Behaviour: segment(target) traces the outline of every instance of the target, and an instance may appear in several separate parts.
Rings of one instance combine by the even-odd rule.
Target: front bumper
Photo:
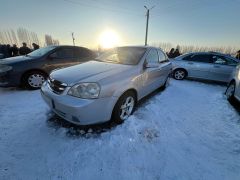
[[[41,92],[42,96],[45,101],[54,112],[61,117],[70,122],[79,125],[87,125],[105,122],[110,120],[112,113],[113,108],[116,102],[117,102],[117,98],[115,97],[110,97],[94,99],[82,99],[74,97],[67,95],[68,88],[61,94],[59,95],[53,92],[46,82],[45,82],[41,88]]]

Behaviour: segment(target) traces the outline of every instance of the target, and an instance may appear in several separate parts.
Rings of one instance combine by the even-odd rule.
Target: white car
[[[232,77],[228,86],[226,90],[226,95],[228,100],[231,100],[235,98],[239,101],[240,101],[240,63],[233,72]]]
[[[172,68],[172,65],[163,51],[154,47],[138,46],[128,46],[124,47],[119,47],[107,51],[97,58],[89,62],[74,66],[53,71],[50,75],[48,81],[44,83],[41,89],[42,96],[46,102],[55,113],[68,121],[78,125],[87,125],[105,122],[111,119],[117,122],[122,122],[128,118],[132,113],[138,101],[160,87],[165,87],[168,83]]]

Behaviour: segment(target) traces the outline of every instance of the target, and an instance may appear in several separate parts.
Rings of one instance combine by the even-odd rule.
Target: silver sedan
[[[231,99],[236,98],[240,103],[240,63],[233,72],[232,75],[231,79],[226,91],[226,95],[228,100],[233,100]]]
[[[172,68],[172,64],[169,61],[165,53],[161,50],[153,47],[137,46],[126,47],[120,47],[109,50],[96,59],[92,61],[78,65],[58,70],[51,73],[49,79],[43,85],[41,89],[42,97],[55,113],[68,121],[80,125],[86,125],[104,122],[111,120],[111,119],[119,123],[127,119],[132,113],[138,101],[155,90],[160,87],[165,87],[168,83]]]
[[[178,80],[181,80],[187,77],[194,78],[203,79],[228,83],[232,73],[236,66],[240,61],[239,60],[227,55],[218,53],[210,52],[199,52],[197,53],[193,53],[185,54],[176,58],[172,61],[174,69],[173,70],[173,77]]]

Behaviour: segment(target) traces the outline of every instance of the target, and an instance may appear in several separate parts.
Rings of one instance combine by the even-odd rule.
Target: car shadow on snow
[[[48,126],[54,128],[54,129],[65,128],[66,130],[66,135],[70,137],[83,137],[88,138],[93,137],[97,137],[102,133],[108,131],[109,131],[117,126],[117,124],[112,121],[107,122],[99,124],[89,125],[76,125],[65,120],[54,113],[53,112],[49,112],[47,122]]]
[[[235,99],[234,99],[230,101],[230,103],[239,114],[240,116],[240,102]]]
[[[91,125],[76,125],[69,122],[60,117],[54,113],[53,112],[49,112],[47,115],[47,123],[49,127],[56,129],[64,128],[68,131],[66,131],[66,135],[70,137],[83,137],[88,138],[93,137],[97,137],[102,133],[113,130],[118,124],[113,121],[112,120],[104,123]],[[135,110],[135,111],[142,107],[147,105],[150,98],[152,98],[156,95],[160,93],[165,89],[163,88],[159,88],[138,102],[137,106]]]
[[[190,81],[194,82],[192,81],[197,82],[198,82],[206,84],[214,85],[223,86],[227,87],[227,83],[214,81],[210,80],[199,79],[193,78],[188,78],[185,80]]]

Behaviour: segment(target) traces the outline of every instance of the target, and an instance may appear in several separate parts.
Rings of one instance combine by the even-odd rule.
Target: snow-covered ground
[[[228,103],[223,94],[225,87],[190,81],[178,81],[172,80],[169,87],[165,90],[157,93],[142,103],[135,113],[124,123],[98,135],[91,136],[70,136],[66,135],[69,129],[53,125],[47,121],[49,117],[49,110],[41,98],[39,91],[32,91],[8,89],[0,89],[0,180],[21,179],[79,179],[86,180],[91,179],[106,180],[110,179],[121,180],[127,179],[132,180],[189,180],[240,180],[240,114]]]

